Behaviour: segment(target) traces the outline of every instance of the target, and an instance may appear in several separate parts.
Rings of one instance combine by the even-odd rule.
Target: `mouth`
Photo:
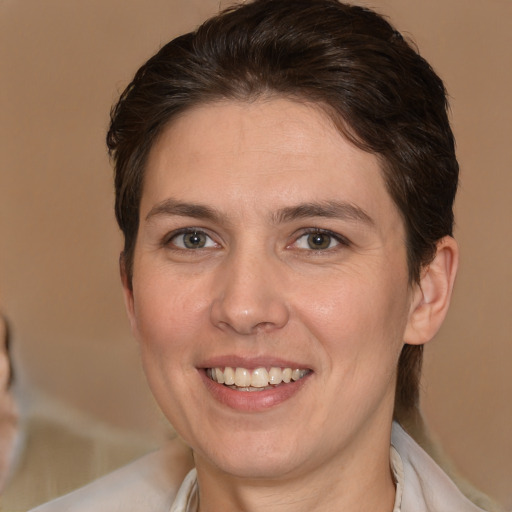
[[[262,367],[251,369],[240,367],[215,367],[206,369],[206,375],[210,380],[234,390],[245,392],[256,392],[274,389],[285,384],[298,381],[302,379],[312,371],[309,369],[305,369],[286,367],[272,367],[268,368]]]

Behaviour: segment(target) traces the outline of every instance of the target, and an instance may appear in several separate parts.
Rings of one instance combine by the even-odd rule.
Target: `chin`
[[[238,442],[234,440],[227,444],[218,444],[210,450],[200,451],[195,451],[196,457],[198,453],[202,453],[201,459],[206,459],[207,465],[212,465],[222,472],[239,478],[252,479],[279,479],[296,472],[298,468],[302,468],[308,457],[303,458],[292,443],[272,442],[268,435],[259,441],[253,434],[250,438],[246,438],[245,442]]]
[[[292,460],[288,460],[260,456],[249,460],[222,460],[218,461],[217,468],[226,474],[239,478],[253,480],[278,480],[290,474],[295,472],[300,465]]]

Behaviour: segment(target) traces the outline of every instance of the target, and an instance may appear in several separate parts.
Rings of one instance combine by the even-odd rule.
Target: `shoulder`
[[[192,459],[188,449],[178,441],[172,441],[165,448],[145,456],[79,489],[36,508],[31,512],[88,512],[92,510],[100,510],[104,512],[140,512],[149,510],[156,511],[168,511],[184,478],[193,465]]]
[[[398,424],[393,423],[392,444],[398,453],[403,465],[403,479],[402,512],[450,512],[455,510],[459,512],[482,512],[483,510],[466,498],[454,483],[434,461]]]

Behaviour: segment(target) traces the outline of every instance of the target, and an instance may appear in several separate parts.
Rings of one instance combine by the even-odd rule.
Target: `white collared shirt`
[[[36,508],[32,512],[89,512],[93,511],[110,512],[198,512],[198,495],[196,474],[194,469],[185,474],[190,469],[173,463],[165,453],[158,452],[149,455],[135,462],[99,479],[85,487],[58,499]],[[392,430],[391,447],[391,466],[396,484],[396,497],[393,512],[482,512],[482,510],[466,498],[444,472],[400,426],[395,423]]]

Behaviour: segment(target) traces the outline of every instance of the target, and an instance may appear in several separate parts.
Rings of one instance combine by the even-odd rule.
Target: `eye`
[[[167,244],[170,244],[180,249],[200,249],[212,247],[216,247],[217,245],[205,232],[198,230],[185,230],[175,234],[170,238],[168,239]]]
[[[312,250],[318,251],[331,249],[341,244],[345,245],[349,245],[347,241],[343,239],[340,235],[320,230],[315,230],[306,233],[296,239],[294,246],[299,249]]]

